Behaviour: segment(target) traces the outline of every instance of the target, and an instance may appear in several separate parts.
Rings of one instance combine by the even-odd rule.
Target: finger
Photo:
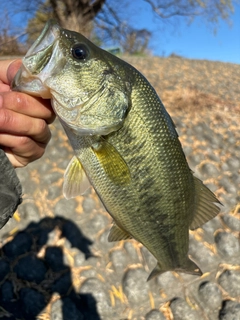
[[[49,140],[50,131],[46,122],[42,119],[34,118],[15,112],[11,110],[3,109],[3,107],[0,111],[0,134],[6,133],[8,134],[20,136],[25,136],[30,137],[36,141],[42,143],[47,143]]]
[[[22,114],[27,115],[34,118],[39,118],[43,119],[48,123],[52,123],[56,117],[51,106],[51,104],[50,100],[33,97],[27,94],[18,92],[5,92],[1,94],[2,98],[2,108],[4,108],[15,111]]]
[[[1,135],[0,136],[0,141],[1,147],[5,152],[14,167],[21,167],[25,166],[29,163],[38,159],[43,155],[45,150],[46,144],[37,143],[37,142],[28,137],[23,137],[13,136],[5,134]]]
[[[14,77],[21,66],[22,64],[22,60],[20,59],[16,59],[18,60],[13,60],[9,65],[8,69],[7,70],[7,75],[8,83],[11,84],[13,80]]]
[[[21,60],[3,60],[1,61],[0,62],[0,79],[6,84],[10,84],[12,80],[15,75],[21,64]]]
[[[0,81],[0,94],[2,92],[6,92],[10,91],[10,86],[7,84],[1,83]]]

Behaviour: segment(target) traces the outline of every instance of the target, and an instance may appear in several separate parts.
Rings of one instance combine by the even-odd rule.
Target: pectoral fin
[[[67,167],[64,175],[63,192],[65,198],[68,199],[73,198],[84,193],[90,186],[89,180],[88,179],[79,160],[75,155],[70,162]]]
[[[104,170],[109,179],[116,184],[122,186],[126,185],[130,182],[131,178],[129,169],[126,163],[122,157],[119,153],[112,145],[102,138],[97,143],[92,146],[92,148],[101,166]]]
[[[133,237],[126,232],[120,228],[114,223],[112,227],[111,228],[108,238],[108,241],[111,242],[130,239]]]
[[[219,200],[216,197],[202,182],[202,181],[195,177],[194,176],[195,190],[196,194],[195,203],[195,213],[193,219],[193,220],[190,225],[190,229],[195,229],[202,225],[213,218],[219,213],[220,209],[216,204],[221,204]]]

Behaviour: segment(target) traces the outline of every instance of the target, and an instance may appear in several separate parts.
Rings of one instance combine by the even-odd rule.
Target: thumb
[[[20,59],[16,59],[18,60],[14,60],[9,66],[7,72],[7,77],[10,84],[11,84],[14,77],[22,64],[22,60]]]

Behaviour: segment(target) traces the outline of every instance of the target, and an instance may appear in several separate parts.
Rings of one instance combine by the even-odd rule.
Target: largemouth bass
[[[51,100],[53,108],[58,116],[74,150],[75,155],[65,171],[63,191],[66,198],[74,197],[84,192],[88,179],[114,221],[109,234],[109,241],[116,241],[133,238],[142,243],[153,255],[157,260],[157,265],[150,275],[149,279],[166,271],[173,270],[198,275],[202,274],[200,268],[188,257],[189,241],[189,229],[195,229],[217,215],[219,211],[219,202],[213,193],[199,180],[193,176],[185,157],[173,122],[155,91],[142,74],[129,64],[96,46],[79,33],[63,29],[55,23],[50,21],[25,56],[21,67],[12,84],[13,89]]]

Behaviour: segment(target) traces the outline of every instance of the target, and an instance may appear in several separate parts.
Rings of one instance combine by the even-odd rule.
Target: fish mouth
[[[39,96],[43,98],[51,98],[50,89],[45,85],[45,81],[52,75],[58,72],[62,68],[65,63],[65,60],[62,55],[59,49],[59,42],[58,40],[61,32],[58,24],[53,20],[49,20],[45,26],[41,34],[30,48],[27,53],[22,62],[22,66],[17,73],[12,83],[12,90],[17,91],[25,92],[35,96]]]

